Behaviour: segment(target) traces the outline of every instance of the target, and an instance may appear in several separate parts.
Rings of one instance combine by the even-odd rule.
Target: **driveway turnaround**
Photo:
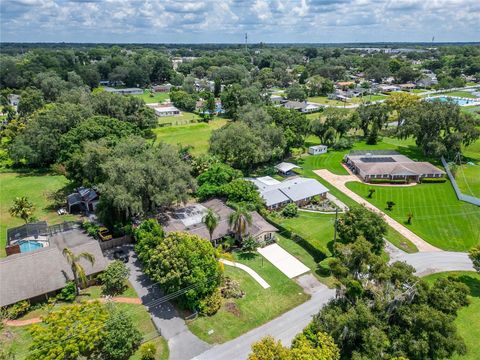
[[[258,248],[257,251],[289,278],[293,278],[310,271],[310,269],[293,256],[286,251],[277,244],[273,244],[262,248]]]
[[[220,259],[220,262],[224,263],[226,265],[238,268],[248,273],[253,278],[265,289],[269,288],[270,286],[259,274],[249,267],[243,264],[234,262],[224,259]]]
[[[442,250],[430,244],[392,218],[357,194],[346,187],[345,184],[352,181],[360,181],[355,175],[336,175],[325,169],[324,169],[314,171],[317,175],[321,177],[348,196],[356,202],[364,206],[371,211],[381,214],[386,222],[393,228],[418,247],[419,252],[429,252],[440,251]]]

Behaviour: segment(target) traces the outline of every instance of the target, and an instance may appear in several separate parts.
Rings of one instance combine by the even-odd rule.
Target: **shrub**
[[[67,302],[71,302],[75,300],[76,294],[76,286],[74,282],[73,281],[69,281],[66,285],[56,297],[57,300],[65,301]]]
[[[26,300],[15,303],[9,307],[8,306],[7,313],[7,318],[13,320],[19,318],[30,310],[30,303]]]
[[[140,351],[141,359],[144,360],[153,360],[155,359],[155,355],[157,350],[155,344],[151,342],[147,342],[149,343],[145,343],[140,346]]]
[[[98,238],[97,237],[99,226],[92,222],[86,221],[85,220],[82,224],[82,228],[86,231],[88,235],[94,238]]]
[[[329,257],[319,262],[319,269],[322,275],[330,275],[331,273],[331,264],[334,259],[333,257]]]
[[[249,252],[251,252],[255,251],[258,246],[258,242],[257,241],[253,236],[250,235],[248,236],[242,240],[242,250]]]
[[[242,298],[245,296],[245,292],[241,290],[239,282],[230,278],[231,277],[225,277],[224,279],[224,283],[220,290],[223,298]]]
[[[403,184],[407,182],[404,180],[400,180],[382,179],[369,179],[369,183],[376,184],[385,184],[383,183],[390,184]]]
[[[350,138],[340,138],[333,146],[333,148],[336,150],[340,150],[349,149],[353,147],[353,140]]]
[[[421,181],[421,183],[444,183],[448,180],[445,178],[423,178],[419,181]]]
[[[283,208],[282,213],[283,216],[289,218],[296,217],[298,214],[298,208],[296,204],[292,203],[290,203]]]
[[[201,300],[200,299],[198,309],[201,315],[211,316],[213,315],[220,309],[222,302],[222,298],[220,290],[217,288],[212,294]]]
[[[103,273],[99,275],[99,278],[102,282],[102,293],[110,295],[115,295],[123,292],[125,288],[126,284],[130,271],[122,261],[116,260],[109,264]]]

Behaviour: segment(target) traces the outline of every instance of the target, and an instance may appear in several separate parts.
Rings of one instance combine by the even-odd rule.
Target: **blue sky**
[[[434,35],[436,41],[480,41],[480,0],[252,0],[199,0],[193,1],[169,0],[1,0],[0,39],[4,42],[108,42],[117,43],[133,42],[156,43],[243,43],[244,32],[248,32],[250,42],[331,42],[430,41]]]

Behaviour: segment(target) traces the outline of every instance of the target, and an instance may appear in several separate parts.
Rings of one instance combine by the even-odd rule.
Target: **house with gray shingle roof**
[[[292,202],[300,206],[309,202],[313,197],[318,196],[325,197],[329,190],[323,185],[315,179],[299,177],[294,177],[281,182],[269,176],[246,179],[253,183],[257,188],[261,196],[265,202],[266,207],[270,209],[275,209]]]

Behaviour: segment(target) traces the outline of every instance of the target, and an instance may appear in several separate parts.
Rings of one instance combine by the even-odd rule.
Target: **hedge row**
[[[421,183],[443,183],[447,181],[446,178],[422,178],[421,181]]]
[[[386,183],[391,184],[402,184],[406,183],[406,181],[402,179],[402,180],[381,179],[369,179],[369,183],[376,184],[382,184]]]

